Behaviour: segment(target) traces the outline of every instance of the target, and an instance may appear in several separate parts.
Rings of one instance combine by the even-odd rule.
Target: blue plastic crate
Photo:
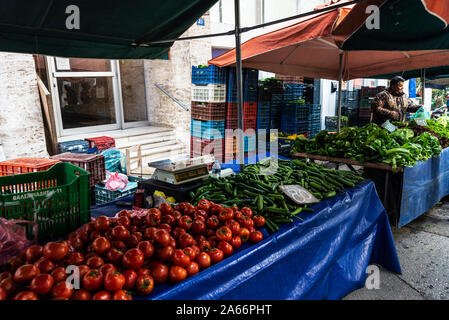
[[[261,129],[265,129],[266,130],[270,129],[270,118],[257,118],[257,130]]]
[[[244,102],[257,102],[258,96],[258,86],[252,85],[244,84],[243,89],[243,96]],[[237,88],[234,86],[228,86],[227,93],[227,102],[236,103],[237,103]]]
[[[280,103],[282,104],[284,98],[284,94],[282,93],[273,93],[271,97],[271,101],[272,105],[274,103]]]
[[[89,142],[85,140],[71,140],[73,141],[61,142],[59,144],[59,153],[71,152],[72,153],[87,153],[89,149]]]
[[[202,121],[191,119],[191,135],[202,138],[209,139],[215,139],[224,138],[225,132],[225,121]]]
[[[227,80],[227,71],[214,65],[210,65],[206,68],[200,68],[192,65],[192,84],[202,85],[211,84],[209,83],[216,84],[226,84]]]
[[[257,117],[260,118],[269,118],[270,116],[271,109],[270,104],[270,102],[258,102]]]
[[[303,83],[284,83],[284,90],[286,91],[296,89],[304,89],[305,87]]]
[[[281,110],[283,111],[281,117],[283,122],[296,122],[302,120],[320,120],[321,116],[321,105],[309,104],[290,103],[286,103]]]

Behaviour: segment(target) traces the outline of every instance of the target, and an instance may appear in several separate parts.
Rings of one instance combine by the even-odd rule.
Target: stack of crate
[[[226,106],[226,91],[227,73],[225,69],[219,68],[213,65],[206,67],[192,66],[192,92],[191,115],[191,149],[190,153],[191,157],[195,157],[203,155],[214,155],[215,159],[220,162],[224,162],[224,146],[225,128]]]
[[[257,150],[256,140],[258,101],[258,70],[246,68],[242,70],[243,98],[243,120],[244,142],[244,150],[245,156],[250,156],[256,154]],[[236,70],[235,68],[229,68],[228,73],[227,96],[226,129],[228,133],[225,138],[225,148],[226,160],[232,160],[237,158],[237,153],[239,149],[237,135],[234,130],[238,129],[238,108],[237,93]]]
[[[358,124],[360,127],[365,125],[369,123],[371,118],[371,104],[376,94],[384,89],[383,87],[378,89],[379,88],[373,87],[374,88],[366,87],[362,87],[360,95],[359,114],[358,112],[359,117]]]
[[[349,126],[358,126],[359,116],[360,90],[361,89],[357,89],[352,91],[345,91],[347,90],[342,91],[341,108],[341,115],[347,117]],[[338,94],[336,99],[336,114],[338,114]]]

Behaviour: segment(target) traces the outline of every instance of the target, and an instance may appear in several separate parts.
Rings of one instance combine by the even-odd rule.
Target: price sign
[[[427,126],[427,122],[426,119],[414,119],[417,125],[422,126]]]
[[[296,203],[299,204],[305,204],[318,203],[319,201],[316,197],[311,194],[308,190],[299,185],[282,185],[284,186],[279,186],[279,189],[286,195]]]
[[[388,119],[386,122],[382,124],[382,127],[388,130],[390,133],[395,131],[398,128],[392,124]]]

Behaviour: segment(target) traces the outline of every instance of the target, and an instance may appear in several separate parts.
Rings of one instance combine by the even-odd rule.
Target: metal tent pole
[[[240,9],[239,0],[234,0],[235,6],[235,28],[236,50],[236,75],[237,87],[238,121],[238,156],[240,171],[241,173],[244,169],[244,148],[243,127],[244,129],[243,120],[243,85],[241,53],[241,42],[240,19]]]
[[[426,73],[426,69],[422,69],[422,75],[421,79],[422,87],[422,106],[426,105],[425,104],[425,89]]]
[[[343,65],[343,52],[340,52],[339,59],[339,81],[338,96],[337,113],[338,111],[337,128],[337,132],[340,132],[341,130],[341,103],[342,89],[342,85]]]

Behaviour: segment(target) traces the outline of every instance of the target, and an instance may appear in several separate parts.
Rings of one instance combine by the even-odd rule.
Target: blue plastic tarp
[[[400,214],[398,226],[401,227],[407,224],[423,214],[430,209],[445,196],[449,194],[449,147],[441,152],[439,156],[423,162],[418,162],[414,167],[405,167],[404,172],[403,185]]]
[[[340,299],[353,290],[363,287],[367,276],[366,269],[368,265],[377,264],[397,273],[402,273],[386,212],[377,194],[374,183],[370,182],[363,182],[343,193],[314,205],[315,213],[302,213],[298,216],[304,221],[295,219],[293,223],[280,225],[279,231],[271,236],[263,227],[264,240],[257,244],[246,243],[231,256],[176,285],[164,284],[156,286],[150,295],[139,299],[185,300],[208,299],[250,300],[267,299],[279,300],[294,299]],[[112,204],[92,209],[92,217],[101,214],[114,215],[120,208]]]

